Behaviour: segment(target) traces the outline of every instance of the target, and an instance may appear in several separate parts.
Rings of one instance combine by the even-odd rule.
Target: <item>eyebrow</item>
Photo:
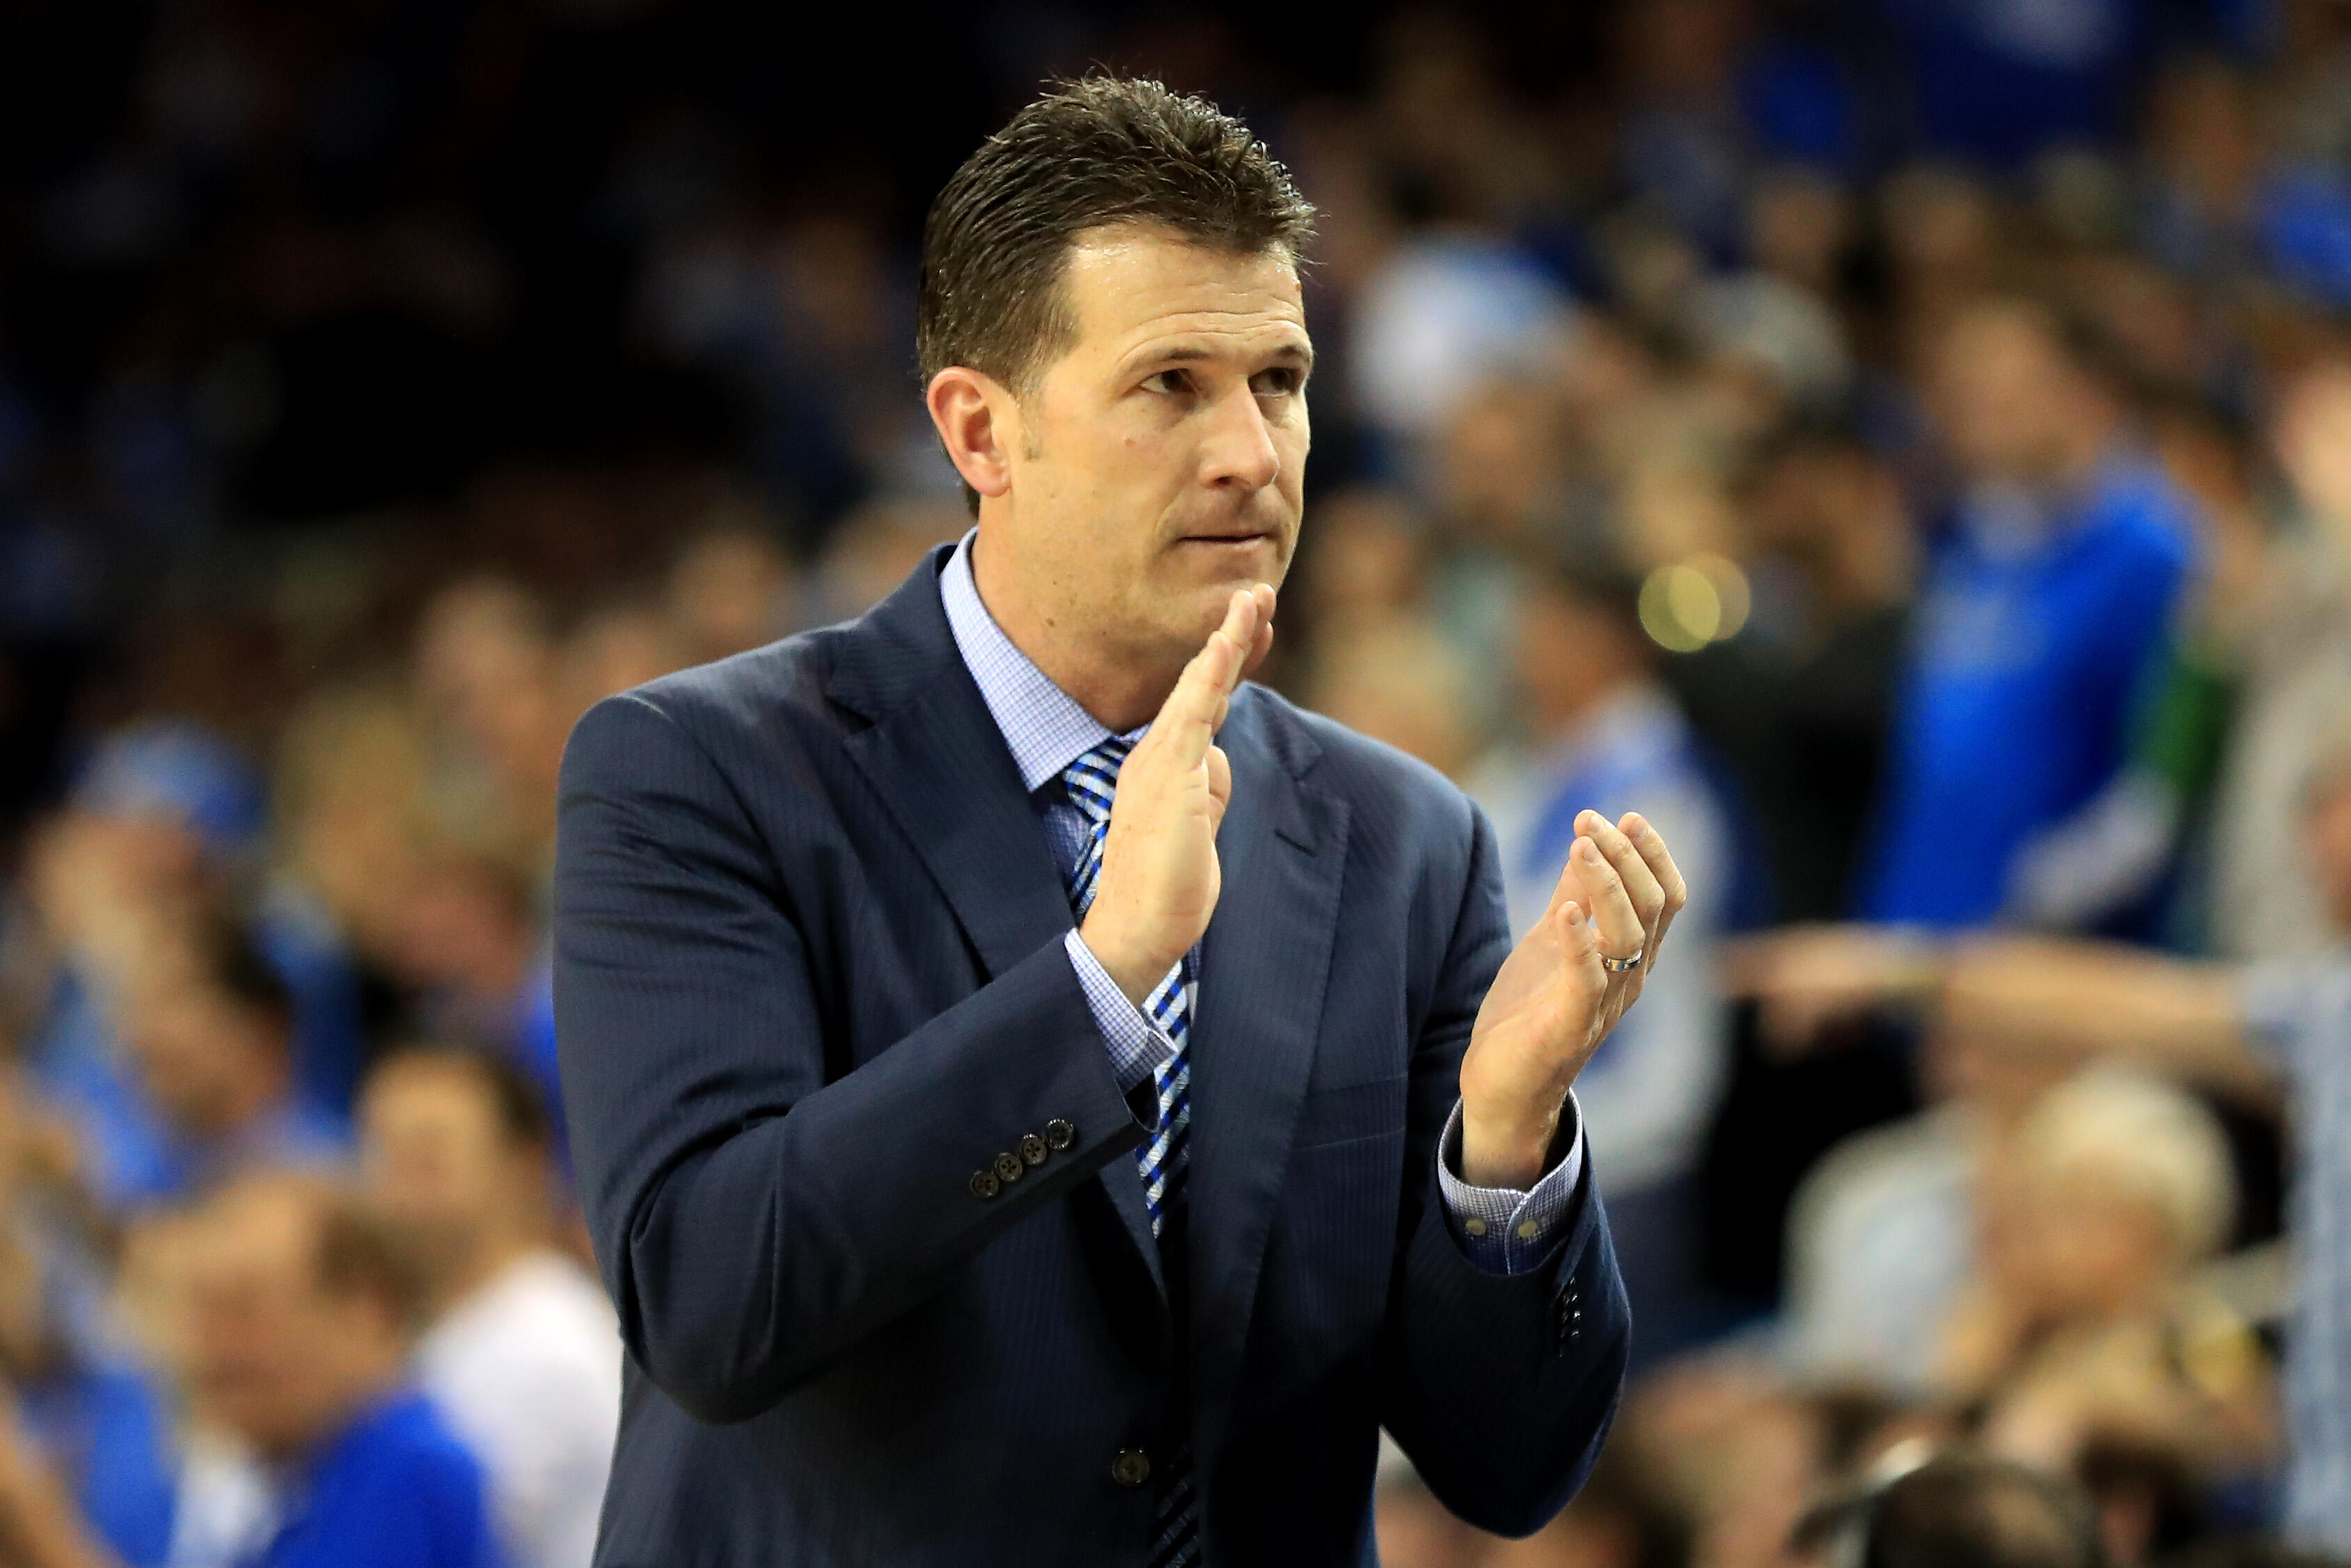
[[[1184,344],[1158,352],[1134,355],[1129,361],[1130,369],[1138,369],[1146,364],[1171,364],[1205,361],[1226,356],[1199,344]],[[1311,345],[1287,341],[1272,351],[1273,360],[1310,371],[1316,360]]]

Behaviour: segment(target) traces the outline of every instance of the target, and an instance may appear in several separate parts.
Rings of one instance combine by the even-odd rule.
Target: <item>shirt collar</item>
[[[998,626],[979,596],[971,562],[977,528],[965,535],[939,580],[943,604],[958,651],[1008,747],[1026,789],[1032,793],[1113,733],[1050,681]]]

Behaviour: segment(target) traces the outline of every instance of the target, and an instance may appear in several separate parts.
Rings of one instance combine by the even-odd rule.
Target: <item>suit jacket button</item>
[[[1009,1152],[998,1154],[993,1163],[994,1174],[1002,1181],[1008,1183],[1017,1180],[1023,1175],[1026,1168],[1017,1155]]]
[[[1119,1485],[1129,1488],[1141,1486],[1150,1477],[1151,1466],[1147,1454],[1142,1449],[1130,1448],[1118,1451],[1111,1464],[1111,1477]]]
[[[992,1198],[1000,1189],[999,1180],[991,1170],[983,1169],[973,1173],[969,1180],[969,1189],[976,1197],[983,1199]]]
[[[1077,1131],[1070,1121],[1059,1117],[1047,1121],[1043,1130],[1044,1139],[1049,1149],[1058,1151],[1066,1149],[1073,1144]]]
[[[1047,1157],[1048,1148],[1045,1139],[1037,1134],[1031,1133],[1021,1137],[1017,1145],[1019,1157],[1029,1167],[1041,1165]]]

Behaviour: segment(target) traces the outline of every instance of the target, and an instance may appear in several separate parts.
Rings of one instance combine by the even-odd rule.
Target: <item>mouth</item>
[[[1263,530],[1228,533],[1198,534],[1181,536],[1177,542],[1183,545],[1217,549],[1246,548],[1272,542],[1272,535]]]

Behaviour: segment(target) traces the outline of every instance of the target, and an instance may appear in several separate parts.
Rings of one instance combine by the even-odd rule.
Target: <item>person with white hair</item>
[[[1766,1030],[1795,1040],[1825,1016],[1907,997],[1924,1005],[1938,1029],[1958,1029],[2032,1059],[2117,1058],[2225,1092],[2283,1096],[2296,1150],[2288,1217],[2297,1269],[2286,1349],[2287,1531],[2298,1546],[2351,1553],[2351,714],[2322,727],[2301,790],[2301,844],[2311,876],[2323,890],[2335,945],[2314,956],[2280,956],[2244,965],[2188,961],[2107,945],[2016,936],[1938,943],[1910,930],[1826,927],[1796,930],[1750,943],[1730,963],[1734,985],[1762,1000]]]

